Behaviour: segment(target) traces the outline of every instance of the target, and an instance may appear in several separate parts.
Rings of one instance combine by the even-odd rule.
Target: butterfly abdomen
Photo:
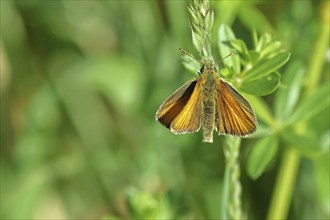
[[[214,100],[208,99],[204,100],[203,101],[203,108],[202,115],[203,113],[202,119],[203,119],[202,123],[203,133],[203,142],[213,142],[213,132],[215,116],[215,111]]]

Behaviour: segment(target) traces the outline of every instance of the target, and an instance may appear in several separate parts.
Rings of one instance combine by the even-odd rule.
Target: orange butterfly
[[[163,102],[156,113],[156,120],[176,134],[180,134],[196,132],[202,127],[203,129],[203,142],[213,142],[213,132],[214,128],[219,134],[227,134],[245,137],[252,133],[256,130],[256,126],[257,122],[255,114],[251,106],[246,99],[241,96],[232,86],[222,80],[218,74],[215,64],[213,60],[203,60],[201,68],[199,72],[199,78],[188,82],[182,86]],[[184,50],[180,50],[194,59],[196,59]]]

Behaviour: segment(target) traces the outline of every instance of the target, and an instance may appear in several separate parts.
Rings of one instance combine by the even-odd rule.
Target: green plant
[[[289,59],[289,53],[282,50],[280,41],[273,41],[271,35],[266,33],[258,37],[256,32],[253,32],[254,48],[250,51],[243,40],[237,39],[228,25],[221,25],[218,30],[218,46],[221,56],[224,57],[234,50],[238,51],[238,56],[235,55],[223,60],[223,65],[219,72],[224,79],[234,85],[238,90],[248,94],[256,95],[260,96],[269,94],[275,91],[278,87],[280,83],[280,75],[277,70],[284,65]],[[235,219],[239,219],[243,218],[240,199],[241,193],[239,158],[239,154],[240,138],[226,137],[226,143],[224,146],[224,154],[226,158],[223,195],[221,213],[221,218],[224,219],[230,218]],[[214,14],[210,6],[209,1],[193,1],[188,7],[191,17],[192,37],[195,48],[202,57],[207,57],[213,59],[211,52],[211,35],[214,17]],[[275,154],[278,146],[275,139],[270,136],[261,139],[256,145],[256,149],[251,157],[258,157],[259,155],[255,156],[255,152],[272,142],[269,150],[273,153],[266,158],[258,158],[262,160],[261,164],[255,164],[254,161],[250,163],[249,169],[251,176],[260,175]],[[185,66],[192,71],[196,64],[191,64],[192,61],[186,60]]]

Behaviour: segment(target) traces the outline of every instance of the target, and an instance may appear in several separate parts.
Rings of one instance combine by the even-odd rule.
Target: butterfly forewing
[[[174,119],[171,124],[171,131],[178,134],[181,133],[195,132],[199,130],[201,125],[201,113],[202,109],[201,94],[201,82],[202,81],[198,80],[194,89],[188,101],[181,111]]]
[[[215,127],[219,134],[230,134],[240,136],[245,136],[252,133],[256,130],[256,118],[253,110],[250,104],[233,88],[228,84],[224,82],[219,78],[216,82],[217,86],[216,105],[216,118]]]
[[[196,81],[189,81],[178,89],[169,97],[163,102],[156,113],[156,120],[157,120],[166,127],[169,128],[171,124],[174,119],[181,111],[189,100],[194,90],[196,83]]]

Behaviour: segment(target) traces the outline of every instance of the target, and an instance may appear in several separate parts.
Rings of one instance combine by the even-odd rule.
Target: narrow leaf
[[[248,83],[248,81],[252,81],[265,76],[275,71],[282,66],[289,60],[290,54],[286,52],[282,52],[272,58],[261,62],[256,64],[253,68],[245,73],[245,79]]]
[[[302,88],[302,81],[305,71],[301,62],[290,62],[291,65],[288,66],[282,78],[282,82],[280,87],[276,95],[275,100],[275,115],[277,119],[287,119],[291,114],[299,98],[300,92]]]
[[[240,90],[245,91],[243,92],[247,93],[254,95],[261,96],[267,95],[275,91],[278,86],[280,82],[280,74],[276,73],[278,72],[274,72],[264,77],[256,79],[256,80],[248,82],[243,81],[242,85],[240,86]]]
[[[265,171],[267,167],[275,156],[278,149],[278,141],[277,137],[273,136],[269,136],[258,141],[253,147],[250,153],[249,154],[247,164],[247,170],[248,174],[251,178],[255,180],[256,179]]]

